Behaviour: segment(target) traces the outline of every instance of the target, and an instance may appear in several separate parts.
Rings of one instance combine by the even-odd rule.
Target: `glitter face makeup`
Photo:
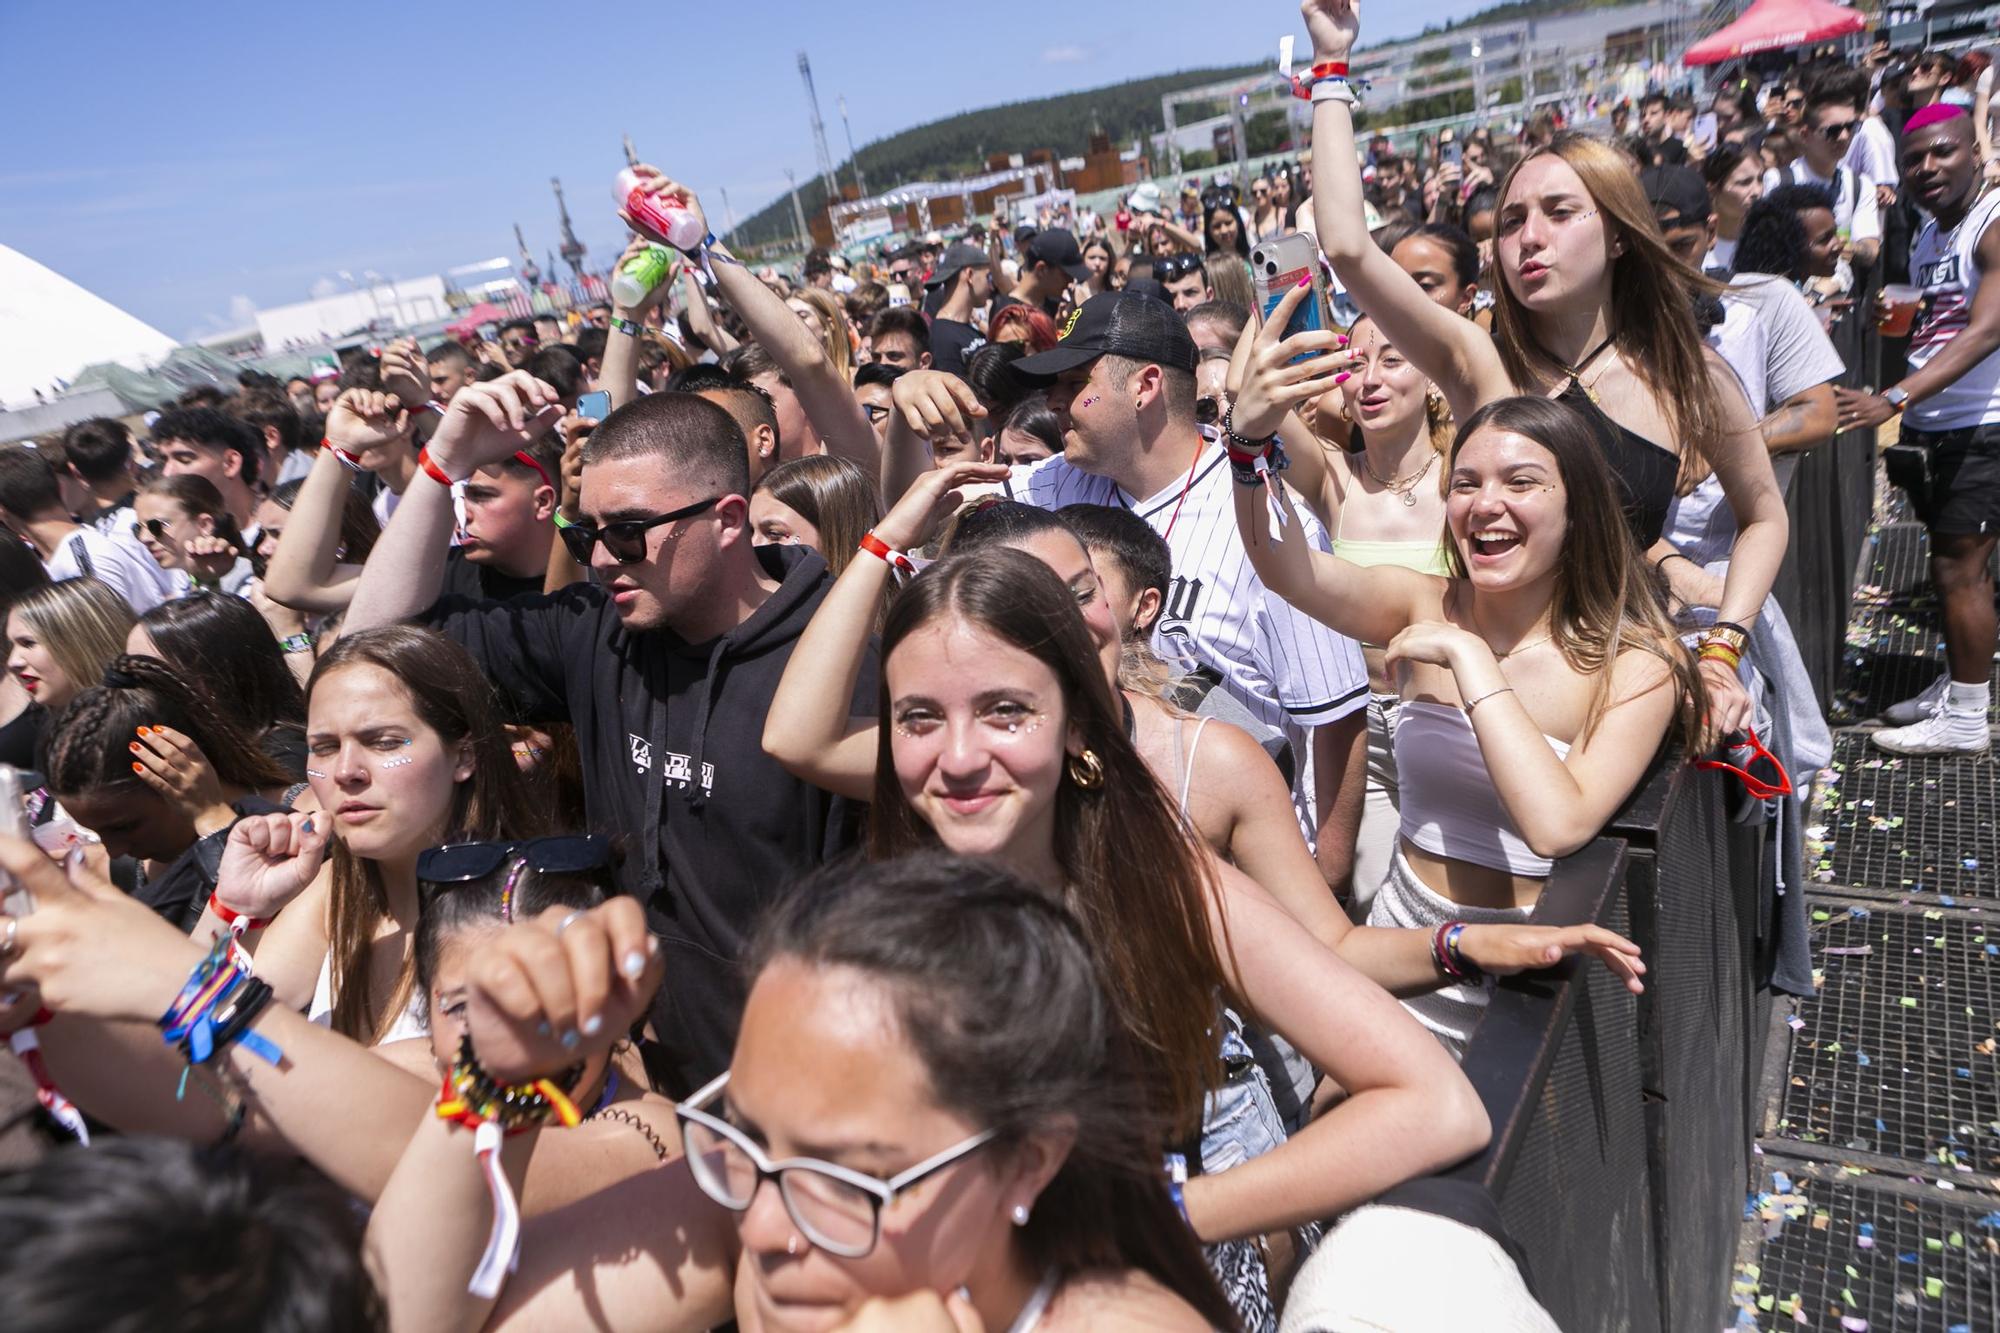
[[[414,763],[414,757],[407,755],[400,755],[383,761],[381,767],[386,768],[393,768]]]
[[[1092,395],[1078,404],[1079,407],[1086,408],[1095,404],[1099,399],[1099,395]]]
[[[309,768],[306,771],[307,778],[323,780],[327,778],[327,773],[323,771]]]

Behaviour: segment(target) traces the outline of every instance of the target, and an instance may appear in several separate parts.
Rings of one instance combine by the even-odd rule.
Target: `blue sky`
[[[512,223],[520,222],[539,261],[559,240],[549,176],[561,176],[580,236],[600,264],[622,244],[607,192],[629,132],[642,157],[697,187],[720,225],[722,187],[742,219],[783,191],[787,166],[808,177],[815,167],[795,52],[809,52],[836,162],[846,155],[835,99],[845,94],[857,145],[965,109],[1183,68],[1273,57],[1281,34],[1302,29],[1296,6],[1281,0],[1149,0],[1146,4],[1026,0],[985,7],[892,0],[845,3],[745,0],[719,4],[453,3],[99,3],[93,0],[0,0],[0,126],[0,239],[178,338],[248,322],[250,309],[303,299],[342,270],[411,277],[513,252]],[[1470,0],[1409,0],[1368,35],[1395,36],[1479,7]]]

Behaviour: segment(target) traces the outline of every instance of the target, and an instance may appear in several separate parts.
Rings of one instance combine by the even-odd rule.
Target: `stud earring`
[[[795,1233],[788,1238],[786,1245],[786,1253],[791,1256],[796,1256],[799,1252],[800,1237]]]
[[[1013,1224],[1017,1227],[1024,1227],[1028,1224],[1030,1217],[1030,1210],[1026,1204],[1018,1204],[1013,1207],[1010,1214]]]

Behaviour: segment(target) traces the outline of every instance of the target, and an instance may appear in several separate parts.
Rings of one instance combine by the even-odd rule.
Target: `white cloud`
[[[1072,45],[1047,48],[1042,54],[1041,59],[1044,64],[1076,64],[1083,63],[1091,59],[1091,53],[1084,47]]]
[[[310,289],[310,295],[314,300],[324,299],[338,294],[342,289],[332,278],[321,276],[312,285]]]
[[[239,294],[232,296],[229,305],[229,326],[240,328],[255,324],[257,308],[256,302],[246,295]]]

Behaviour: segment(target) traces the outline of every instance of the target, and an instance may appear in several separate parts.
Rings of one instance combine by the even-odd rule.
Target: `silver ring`
[[[554,933],[555,937],[559,939],[566,929],[585,914],[582,910],[571,912],[560,921],[556,927]]]
[[[19,918],[9,916],[7,920],[4,938],[0,938],[0,961],[9,958],[17,951],[16,937],[18,930]]]

